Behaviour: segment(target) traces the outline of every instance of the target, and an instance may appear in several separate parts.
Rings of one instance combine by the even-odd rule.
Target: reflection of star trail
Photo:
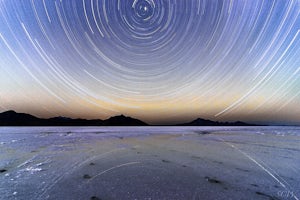
[[[28,1],[5,0],[0,2],[0,66],[1,78],[0,97],[2,110],[17,109],[42,115],[60,114],[78,116],[89,110],[89,117],[103,117],[123,112],[132,115],[141,116],[153,122],[154,114],[150,111],[165,117],[179,115],[217,117],[224,119],[232,119],[236,116],[254,119],[259,115],[273,119],[276,112],[288,115],[290,120],[299,121],[300,84],[299,15],[300,5],[299,1],[273,1],[267,0],[239,1],[235,0],[225,1],[192,0],[188,1],[172,0],[52,0]]]

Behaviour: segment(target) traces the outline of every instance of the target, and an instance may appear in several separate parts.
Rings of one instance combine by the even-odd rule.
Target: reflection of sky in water
[[[197,185],[202,185],[221,179],[221,182],[225,182],[221,177],[227,174],[229,179],[227,183],[236,184],[236,176],[248,177],[241,182],[263,184],[262,190],[273,191],[281,189],[269,187],[268,183],[275,184],[282,183],[289,189],[298,194],[297,188],[292,185],[299,182],[298,178],[292,179],[286,179],[298,173],[296,168],[299,163],[299,147],[298,142],[300,134],[300,127],[100,127],[23,127],[1,127],[0,152],[0,169],[8,170],[0,175],[0,193],[7,197],[42,199],[54,190],[58,194],[76,195],[74,188],[85,188],[80,197],[94,187],[94,181],[104,181],[104,185],[113,188],[119,186],[122,191],[128,189],[138,180],[143,184],[149,184],[144,178],[163,184],[165,180],[173,180],[179,182],[172,182],[167,186],[163,186],[159,189],[165,189],[169,186],[175,187],[185,181],[181,193],[187,192],[192,193],[187,189],[195,187],[193,180],[195,173],[207,173],[197,178]],[[84,180],[84,174],[97,177]],[[279,182],[270,176],[268,172],[278,178]],[[208,185],[210,192],[214,185]],[[130,177],[126,177],[126,172],[131,173]],[[107,191],[122,192],[120,191],[110,190],[104,187]],[[242,172],[243,167],[250,167]],[[263,173],[258,178],[257,173]],[[249,178],[251,172],[255,174]]]

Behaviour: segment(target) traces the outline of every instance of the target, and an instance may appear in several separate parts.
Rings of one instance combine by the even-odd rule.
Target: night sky
[[[268,123],[300,124],[300,0],[290,0],[21,0],[0,0],[0,112],[11,110],[33,114],[40,117],[61,116],[104,119],[114,115],[125,114],[152,123],[169,123],[186,122],[198,117],[224,121],[238,120]]]

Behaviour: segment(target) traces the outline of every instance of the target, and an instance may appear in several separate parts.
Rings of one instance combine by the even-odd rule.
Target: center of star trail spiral
[[[103,8],[91,4],[91,10],[88,9],[88,4],[85,4],[86,19],[85,22],[89,26],[90,32],[79,33],[76,26],[72,31],[79,35],[84,35],[83,39],[86,50],[90,52],[89,56],[93,57],[97,62],[101,63],[101,69],[107,71],[107,73],[116,75],[114,79],[119,78],[126,74],[126,79],[132,79],[129,84],[146,82],[150,81],[154,83],[149,89],[154,91],[157,87],[155,82],[159,83],[162,79],[166,80],[176,78],[180,74],[188,74],[192,71],[184,69],[183,65],[193,60],[194,55],[198,50],[196,45],[201,46],[199,39],[192,39],[194,33],[201,36],[201,31],[198,27],[203,21],[199,17],[197,21],[192,18],[196,16],[196,11],[192,10],[187,13],[181,12],[190,9],[196,4],[189,2],[179,2],[174,4],[169,1],[157,0],[158,1],[144,0],[120,1],[103,1]],[[91,12],[90,16],[95,16],[96,13],[100,14],[91,20],[88,13]],[[92,26],[96,24],[97,30]]]
[[[102,9],[99,18],[93,23],[101,22],[104,18],[106,23],[101,23],[104,25],[99,29],[103,32],[103,36],[100,40],[95,31],[93,35],[91,32],[86,33],[87,44],[92,44],[93,49],[99,48],[102,54],[99,59],[99,51],[96,52],[99,61],[109,64],[110,66],[108,70],[114,73],[126,73],[128,77],[133,77],[132,81],[146,81],[150,79],[169,79],[170,72],[177,76],[174,72],[189,73],[191,70],[184,70],[183,64],[191,61],[198,49],[195,48],[203,46],[199,40],[202,39],[200,25],[205,23],[201,18],[193,19],[196,15],[196,10],[192,10],[186,13],[185,10],[190,10],[195,3],[181,1],[174,4],[169,1],[157,0],[158,1],[144,0],[137,0],[133,1],[107,1]],[[192,39],[194,34],[200,35],[199,39]],[[101,61],[102,57],[105,60]]]
[[[49,99],[53,98],[64,104],[70,102],[76,104],[74,99],[89,107],[98,106],[102,109],[117,112],[121,109],[156,109],[165,110],[170,107],[184,111],[188,106],[191,113],[201,112],[214,117],[222,116],[239,111],[243,113],[252,109],[262,111],[275,107],[279,112],[299,99],[299,48],[299,14],[300,4],[298,0],[284,1],[189,0],[44,0],[37,1],[29,0],[20,1],[13,0],[0,1],[0,50],[1,92],[12,98],[9,77],[13,77],[20,85],[29,87],[30,80],[34,80]]]
[[[133,3],[132,7],[134,11],[138,18],[140,18],[144,21],[150,20],[154,13],[155,6],[155,2],[154,1],[142,0],[135,0]]]

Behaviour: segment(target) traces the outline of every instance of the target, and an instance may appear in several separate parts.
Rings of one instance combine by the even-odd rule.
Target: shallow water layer
[[[296,199],[300,199],[300,127],[0,127],[0,199],[166,199]]]

